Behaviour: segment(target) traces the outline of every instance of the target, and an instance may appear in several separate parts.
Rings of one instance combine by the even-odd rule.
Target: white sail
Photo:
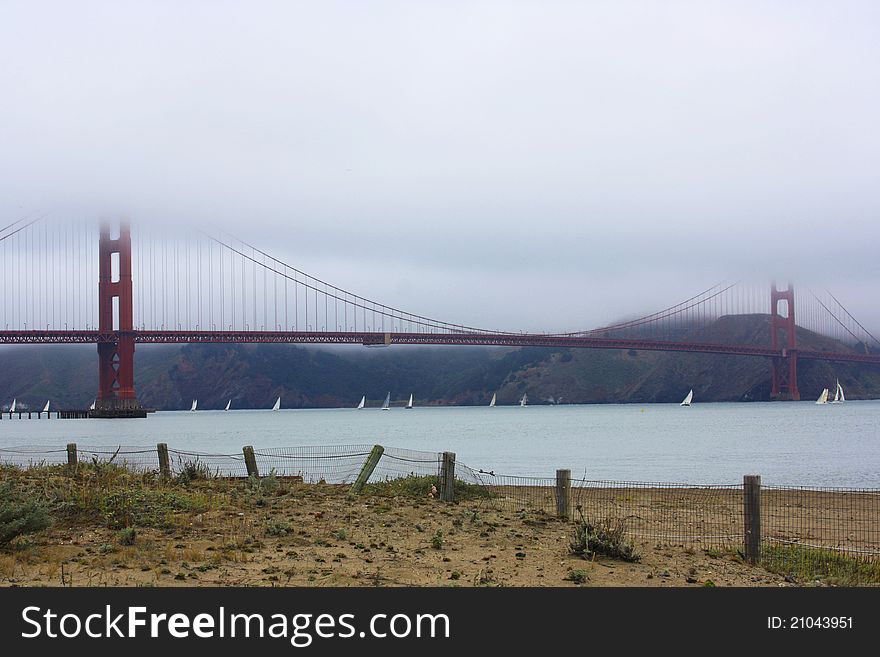
[[[231,406],[231,398],[227,403],[224,410],[227,411],[229,411]]]
[[[10,407],[9,412],[11,413],[15,412],[16,408],[16,399],[14,398]]]
[[[96,398],[92,403],[89,408],[89,410],[95,410],[96,406]]]
[[[523,407],[527,406],[527,394],[524,394],[520,402],[520,406]]]
[[[489,407],[495,407],[496,405],[496,397],[497,393],[493,393],[493,396],[490,402]]]
[[[50,402],[51,401],[47,400],[42,412],[48,413],[50,408]]]
[[[828,403],[829,388],[824,388],[822,392],[819,397],[815,403],[818,404],[824,404]]]
[[[693,390],[691,389],[685,398],[680,404],[680,406],[690,406],[692,402],[693,398]]]
[[[832,403],[841,403],[845,401],[845,396],[841,385],[838,378],[836,383],[836,387],[834,397]]]
[[[384,403],[383,401],[382,410],[390,410],[390,392],[389,392],[386,397]]]
[[[413,407],[413,397],[412,393],[411,393],[408,404],[407,404],[405,408],[408,409],[412,409]]]
[[[197,399],[193,399],[190,411],[193,412],[197,410],[197,403],[198,403]]]
[[[365,396],[362,396],[362,398],[357,406],[357,409],[363,409],[365,406]]]
[[[272,411],[279,411],[280,409],[281,397],[279,396],[276,401],[272,409]]]

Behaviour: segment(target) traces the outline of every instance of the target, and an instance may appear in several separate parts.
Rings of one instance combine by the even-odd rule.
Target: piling
[[[245,446],[243,449],[243,453],[248,476],[251,477],[259,477],[259,473],[253,447],[251,446]]]
[[[163,443],[159,443],[157,447],[160,475],[164,478],[170,478],[171,474],[169,456],[167,444]]]
[[[760,499],[761,493],[761,477],[757,475],[744,475],[743,480],[743,490],[744,544],[745,560],[752,564],[757,563],[760,559],[761,537]]]
[[[349,492],[349,496],[354,496],[359,494],[373,472],[379,461],[384,453],[384,448],[380,445],[374,445],[370,453],[365,461],[359,474],[352,486]]]
[[[556,469],[556,490],[555,488],[557,517],[564,519],[569,519],[571,512],[571,473],[570,469]]]
[[[455,463],[456,455],[452,452],[443,452],[442,457],[440,473],[440,500],[453,503],[454,499],[455,473]]]

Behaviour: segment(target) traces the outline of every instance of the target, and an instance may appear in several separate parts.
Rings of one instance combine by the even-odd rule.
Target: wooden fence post
[[[456,455],[452,452],[443,452],[440,473],[440,500],[453,503],[454,499],[455,471],[455,463]]]
[[[352,485],[348,495],[354,496],[359,494],[373,472],[379,461],[384,453],[384,448],[380,445],[374,445],[354,483]]]
[[[77,447],[76,443],[69,443],[67,446],[67,460],[68,466],[74,467],[78,464]]]
[[[245,446],[243,449],[243,453],[248,476],[251,477],[251,476],[259,478],[259,473],[255,457],[253,446]]]
[[[571,471],[568,469],[557,469],[556,474],[556,502],[557,518],[570,519],[571,503]]]
[[[168,448],[166,443],[159,443],[157,446],[160,476],[164,478],[170,478],[171,474]]]
[[[743,499],[744,505],[743,509],[744,525],[744,549],[746,561],[752,564],[758,563],[760,559],[761,541],[761,520],[760,515],[761,479],[760,475],[744,475],[743,480]]]

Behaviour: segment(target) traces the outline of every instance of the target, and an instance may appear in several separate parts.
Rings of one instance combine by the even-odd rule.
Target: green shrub
[[[117,533],[117,539],[120,544],[126,546],[130,546],[135,544],[137,534],[136,529],[132,527],[128,527],[121,530]]]
[[[574,569],[568,573],[566,579],[574,583],[578,584],[582,584],[588,581],[589,577],[587,571],[583,569]]]
[[[178,482],[183,483],[187,483],[191,481],[203,480],[215,478],[216,473],[211,471],[210,467],[205,463],[196,458],[195,460],[189,460],[183,463],[177,477]]]
[[[636,551],[634,545],[627,539],[625,522],[621,519],[607,519],[594,524],[587,521],[584,517],[579,505],[578,508],[580,519],[576,523],[572,538],[570,542],[570,553],[589,559],[595,556],[605,556],[629,562],[639,561],[641,557]]]
[[[261,478],[251,475],[248,480],[251,491],[255,494],[260,495],[271,494],[277,491],[280,486],[280,482],[276,475],[274,468],[269,474]]]
[[[266,530],[266,535],[275,537],[284,536],[292,532],[292,527],[287,521],[273,521],[268,523]]]
[[[436,476],[411,474],[409,476],[366,484],[363,492],[367,494],[389,496],[405,496],[425,499],[429,497],[433,485],[439,491],[440,485],[439,480]],[[462,481],[455,480],[455,501],[463,501],[490,498],[494,496],[487,487]],[[439,498],[439,493],[434,498]]]
[[[431,545],[433,548],[439,550],[443,548],[444,542],[443,534],[441,530],[437,530],[434,534],[431,539]]]
[[[18,536],[36,532],[49,526],[50,519],[44,507],[32,501],[23,501],[13,491],[10,484],[0,486],[0,546],[5,546]]]

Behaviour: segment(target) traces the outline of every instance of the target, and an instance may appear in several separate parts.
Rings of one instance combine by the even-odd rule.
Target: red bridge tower
[[[128,223],[120,223],[118,238],[112,238],[109,224],[101,225],[99,245],[99,332],[104,335],[111,334],[114,340],[108,342],[98,342],[99,367],[99,390],[94,409],[90,415],[94,417],[145,417],[146,413],[136,398],[134,383],[134,350],[132,284],[131,235]],[[114,272],[114,256],[117,256],[117,266]]]
[[[771,399],[777,399],[800,400],[797,379],[797,352],[794,295],[793,286],[789,283],[786,290],[778,290],[774,282],[771,289],[771,319],[770,328],[772,349],[781,351],[781,355],[772,359],[771,372]],[[786,301],[785,316],[781,315],[779,311],[781,301]]]

